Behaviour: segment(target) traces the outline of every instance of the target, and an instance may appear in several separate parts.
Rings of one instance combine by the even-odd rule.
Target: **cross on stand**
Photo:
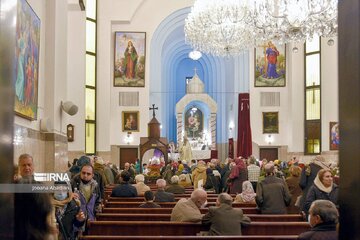
[[[158,107],[155,107],[155,104],[152,104],[152,107],[149,107],[149,110],[153,110],[153,119],[155,116],[155,110],[158,110]]]

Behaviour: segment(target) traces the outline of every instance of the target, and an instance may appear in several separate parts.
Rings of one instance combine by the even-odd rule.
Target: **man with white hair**
[[[210,225],[209,235],[214,235],[218,236],[225,235],[241,235],[241,225],[245,226],[250,224],[250,219],[246,216],[243,215],[243,211],[239,208],[233,208],[232,203],[233,199],[229,194],[225,193],[221,193],[218,197],[216,203],[216,207],[210,207],[208,212],[202,219],[202,223],[206,225]]]
[[[183,198],[178,201],[172,211],[171,216],[171,221],[186,222],[201,222],[201,220],[203,216],[200,211],[201,207],[206,204],[207,198],[207,193],[202,189],[198,188],[193,191],[191,195],[190,199],[187,199]]]
[[[263,214],[286,214],[287,212],[286,206],[289,206],[291,200],[291,196],[287,186],[283,179],[277,178],[274,174],[274,163],[267,163],[265,166],[265,170],[266,176],[264,180],[258,183],[256,195],[256,202],[258,206]]]
[[[150,187],[145,184],[144,182],[145,178],[144,175],[140,174],[139,174],[135,176],[135,182],[137,183],[132,185],[136,188],[138,196],[143,196],[146,191],[150,191]]]
[[[183,194],[185,193],[185,189],[184,187],[179,185],[179,177],[176,175],[175,175],[171,177],[171,182],[170,186],[169,186],[166,188],[166,192],[168,192],[176,194]]]
[[[155,194],[155,202],[175,202],[174,194],[173,193],[165,192],[166,182],[164,179],[158,179],[156,182],[158,189]]]

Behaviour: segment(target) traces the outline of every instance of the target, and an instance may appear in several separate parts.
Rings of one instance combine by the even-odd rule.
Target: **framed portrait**
[[[340,137],[339,132],[339,123],[337,122],[330,122],[329,127],[330,132],[329,137],[330,135],[330,150],[339,150]]]
[[[139,130],[139,111],[123,111],[122,114],[122,131],[125,132],[138,132]]]
[[[146,32],[115,32],[114,57],[114,87],[145,87],[145,64]]]
[[[263,133],[279,133],[279,116],[278,112],[263,112]]]
[[[255,76],[254,87],[284,87],[286,84],[286,50],[285,45],[277,45],[270,42],[265,43],[260,46],[255,48]]]
[[[185,112],[185,119],[184,124],[185,122],[185,128],[186,136],[190,139],[198,138],[202,138],[204,125],[203,113],[200,109],[194,106],[190,108]]]
[[[14,81],[15,87],[15,113],[20,116],[32,120],[37,120],[38,88],[39,64],[40,36],[40,20],[26,0],[19,0],[17,8],[16,35],[15,63],[14,66],[15,77]]]

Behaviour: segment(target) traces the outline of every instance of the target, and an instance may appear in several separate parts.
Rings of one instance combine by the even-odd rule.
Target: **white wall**
[[[67,41],[68,51],[67,62],[68,66],[67,83],[67,100],[71,101],[79,107],[76,115],[67,118],[65,125],[70,124],[74,125],[75,132],[74,133],[74,142],[70,142],[68,145],[69,151],[78,151],[85,152],[85,79],[86,75],[85,68],[86,57],[85,59],[86,48],[85,44],[86,38],[86,11],[81,11],[77,4],[77,9],[69,6],[68,17],[68,32]]]
[[[140,111],[140,132],[132,134],[134,139],[132,145],[138,145],[141,137],[147,137],[147,124],[149,121],[149,86],[151,82],[149,71],[149,59],[151,52],[149,48],[152,35],[163,19],[176,10],[185,7],[189,6],[194,2],[189,0],[183,1],[173,1],[163,0],[147,1],[133,0],[121,1],[111,0],[101,2],[98,7],[98,59],[97,78],[99,89],[98,87],[97,106],[98,113],[97,116],[98,121],[97,130],[97,150],[102,151],[110,151],[110,145],[126,145],[125,140],[126,132],[122,132],[121,125],[121,112],[128,110]],[[146,63],[145,88],[125,88],[113,87],[113,67],[114,31],[131,31],[146,32]],[[139,91],[140,95],[140,107],[119,107],[119,98],[118,96],[120,91]]]
[[[297,54],[292,52],[293,44],[288,44],[286,53],[287,65],[286,86],[274,88],[255,88],[254,84],[250,84],[251,108],[251,123],[253,142],[261,146],[269,146],[265,138],[269,134],[262,134],[262,112],[271,111],[279,111],[279,134],[272,134],[274,142],[270,145],[275,146],[288,146],[288,152],[304,152],[304,49],[303,44],[297,44],[298,50]],[[321,67],[322,73],[321,78],[322,102],[321,106],[322,116],[322,151],[329,151],[329,121],[338,121],[338,91],[337,42],[336,38],[333,46],[327,46],[327,39],[322,39],[321,60]],[[265,92],[269,91],[280,92],[280,107],[260,107],[260,92]],[[254,67],[252,64],[250,72],[250,79],[254,82]],[[254,53],[251,53],[250,62],[254,62]]]

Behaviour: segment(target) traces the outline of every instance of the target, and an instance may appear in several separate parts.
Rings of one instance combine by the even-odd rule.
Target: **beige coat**
[[[136,184],[134,184],[132,185],[136,188],[138,196],[143,196],[145,192],[150,190],[150,187],[145,184],[143,183],[145,182],[140,182]]]
[[[199,209],[191,199],[189,199],[181,198],[176,204],[172,211],[171,216],[171,221],[186,222],[201,222],[202,216],[203,216],[200,211]]]
[[[198,164],[198,166],[193,170],[192,174],[192,178],[194,186],[194,189],[197,189],[198,187],[198,181],[202,179],[203,181],[203,185],[205,185],[207,175],[206,174],[206,167],[202,164]]]

